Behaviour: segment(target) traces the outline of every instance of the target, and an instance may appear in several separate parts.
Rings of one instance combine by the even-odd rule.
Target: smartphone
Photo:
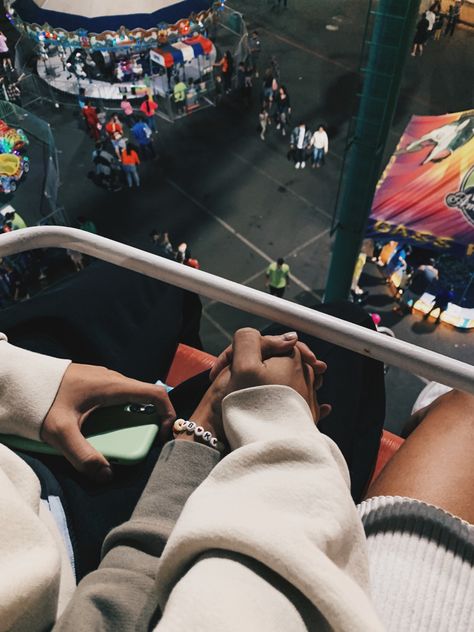
[[[127,405],[99,408],[92,413],[83,424],[81,431],[93,447],[105,456],[112,463],[124,465],[132,465],[141,461],[146,457],[154,442],[159,430],[159,417],[154,404],[127,404]],[[28,452],[55,455],[61,454],[57,449],[44,442],[27,439],[14,435],[0,434],[0,442],[10,448]]]

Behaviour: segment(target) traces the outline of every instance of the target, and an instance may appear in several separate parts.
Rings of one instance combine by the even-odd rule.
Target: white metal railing
[[[77,229],[61,227],[32,227],[0,235],[0,257],[38,248],[56,247],[74,250],[180,287],[247,312],[327,340],[335,344],[427,378],[474,394],[474,367],[470,365],[409,343],[388,337],[362,327],[208,273],[191,268],[127,245]]]

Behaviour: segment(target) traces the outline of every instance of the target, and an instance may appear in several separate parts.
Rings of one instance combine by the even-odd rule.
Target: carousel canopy
[[[162,23],[175,24],[178,20],[189,17],[192,12],[198,12],[208,9],[211,3],[207,0],[184,0],[178,1],[166,0],[35,0],[16,0],[13,7],[20,17],[26,22],[42,25],[46,23],[55,28],[62,28],[69,31],[83,29],[93,33],[100,33],[107,30],[118,30],[122,25],[130,29],[139,28],[150,28]]]

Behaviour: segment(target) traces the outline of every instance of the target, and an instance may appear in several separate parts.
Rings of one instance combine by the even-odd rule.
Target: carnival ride
[[[7,17],[20,33],[34,42],[38,61],[37,68],[39,76],[55,89],[71,94],[116,101],[126,94],[133,98],[147,92],[164,96],[171,93],[174,85],[180,81],[201,83],[211,76],[216,53],[213,43],[205,37],[216,12],[224,8],[224,1],[215,2],[212,9],[208,0],[135,0],[131,14],[129,1],[121,0],[105,0],[100,3],[84,0],[79,8],[73,0],[4,0]]]

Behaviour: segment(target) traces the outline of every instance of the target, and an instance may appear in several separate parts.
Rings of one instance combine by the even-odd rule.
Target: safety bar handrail
[[[6,256],[34,249],[53,247],[74,250],[199,294],[203,296],[318,337],[363,355],[371,357],[415,374],[474,394],[474,367],[468,364],[406,342],[385,336],[366,328],[245,286],[209,273],[188,267],[151,253],[96,235],[74,228],[42,226],[23,229],[0,235],[0,256]]]

